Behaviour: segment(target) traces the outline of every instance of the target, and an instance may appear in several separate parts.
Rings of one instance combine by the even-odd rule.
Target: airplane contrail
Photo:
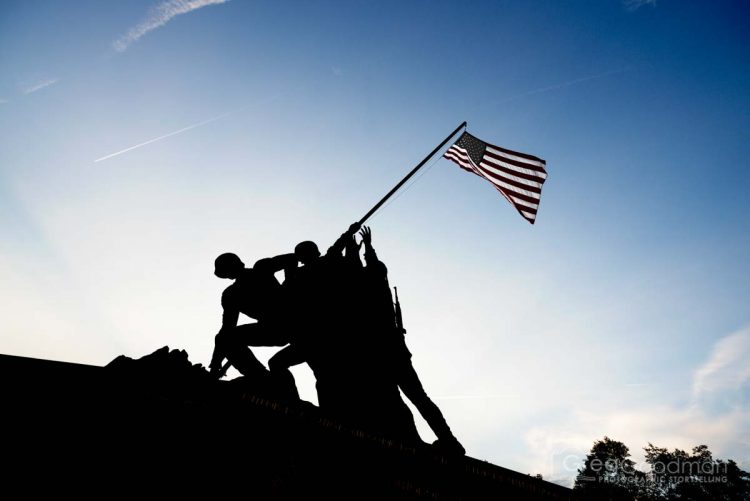
[[[25,95],[36,92],[44,88],[55,84],[60,81],[60,78],[53,78],[36,83],[36,84],[23,89],[22,92]]]
[[[135,145],[116,152],[115,152],[94,160],[94,163],[102,161],[119,155],[158,141],[181,133],[201,126],[224,118],[232,114],[232,112],[227,112],[222,114],[197,123],[185,127]]]
[[[247,104],[233,110],[182,128],[124,149],[110,154],[94,160],[94,163],[105,160],[161,140],[224,118],[230,115],[244,111],[253,107],[272,102],[287,95],[293,95],[304,87],[312,87],[327,79],[327,77],[321,77],[303,85],[300,85],[295,89],[291,91],[280,91],[275,94],[270,95],[254,103]]]
[[[572,80],[549,86],[528,91],[502,99],[492,104],[495,105],[500,104],[518,99],[524,97],[554,90],[566,87],[587,81],[601,78],[615,74],[622,73],[631,69],[627,67],[622,69],[613,70]]]

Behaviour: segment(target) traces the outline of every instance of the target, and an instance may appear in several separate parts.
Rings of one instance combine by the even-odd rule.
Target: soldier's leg
[[[224,355],[232,365],[245,376],[255,375],[265,371],[265,367],[256,358],[248,346],[283,346],[288,344],[287,335],[281,330],[268,322],[240,325],[230,330],[220,332],[216,337],[216,348],[214,354]],[[211,366],[213,371],[215,363],[213,359]]]
[[[264,373],[266,370],[262,363],[260,363],[244,341],[243,337],[239,334],[236,329],[222,330],[216,337],[216,350],[222,353],[235,368],[245,376],[252,376]]]
[[[278,352],[267,362],[272,375],[283,387],[290,397],[299,401],[299,395],[294,378],[289,368],[292,366],[305,362],[305,358],[301,350],[294,346],[289,345]]]
[[[406,397],[412,402],[436,435],[440,444],[453,451],[463,454],[465,453],[463,448],[453,434],[440,410],[437,406],[427,395],[409,358],[403,357],[397,364],[396,372],[398,385]]]
[[[269,369],[273,371],[282,370],[287,370],[291,367],[302,363],[306,361],[304,354],[297,346],[289,345],[277,352],[268,362]]]
[[[259,322],[255,323],[247,324],[237,326],[235,330],[237,336],[245,346],[286,346],[289,342],[289,336],[280,326],[274,323],[266,322]]]

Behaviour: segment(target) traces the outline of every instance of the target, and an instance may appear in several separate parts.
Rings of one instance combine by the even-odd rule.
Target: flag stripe
[[[484,175],[485,179],[486,179],[494,184],[514,193],[518,197],[528,201],[534,203],[540,198],[540,194],[535,193],[518,188],[510,184],[506,183],[501,180],[495,178],[488,175]]]
[[[546,179],[524,173],[502,166],[494,160],[488,157],[485,157],[482,163],[485,167],[490,168],[499,173],[501,172],[521,182],[525,182],[530,185],[534,186],[541,187],[545,180]]]
[[[494,186],[497,191],[513,205],[513,206],[524,218],[528,220],[533,224],[535,217],[536,217],[537,209],[521,206],[501,188],[497,186]],[[522,207],[525,210],[521,210]]]
[[[543,182],[547,177],[546,173],[540,172],[506,163],[490,156],[491,155],[485,155],[484,158],[485,161],[494,165],[513,171],[514,175],[521,175],[528,176],[529,178]]]
[[[531,163],[543,167],[546,165],[546,161],[535,156],[513,151],[497,146],[487,143],[488,149],[493,150],[498,154],[507,156],[518,160],[527,163]]]
[[[465,151],[458,147],[454,145],[448,149],[444,155],[456,161],[463,162],[467,163],[470,162],[468,155]],[[473,170],[470,166],[468,170]]]
[[[454,145],[444,154],[445,157],[450,159],[457,163],[461,168],[479,176],[483,178],[483,176],[474,170],[473,164],[465,153],[461,152],[459,148]]]
[[[531,210],[535,212],[538,208],[538,204],[527,202],[513,195],[510,195],[511,199],[512,198],[514,203],[524,206],[525,211],[526,210]]]
[[[527,220],[533,225],[536,217],[537,210],[518,205],[504,192],[502,188],[496,187],[497,191],[503,195],[513,206],[522,217]]]
[[[502,169],[498,169],[483,161],[480,163],[480,167],[486,171],[491,172],[505,180],[512,181],[512,184],[517,184],[521,188],[536,192],[541,192],[542,183],[537,181],[531,181],[507,172]]]
[[[519,167],[533,171],[539,173],[544,173],[546,172],[543,166],[538,165],[513,159],[506,156],[500,155],[495,153],[488,147],[484,155],[495,159],[501,162]]]
[[[502,189],[498,187],[493,185],[496,190],[512,205],[515,207],[515,205],[513,201]]]

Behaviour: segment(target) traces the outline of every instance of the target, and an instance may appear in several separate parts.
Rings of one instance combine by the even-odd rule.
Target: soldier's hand
[[[359,222],[356,222],[351,224],[347,232],[353,235],[359,230],[361,226]]]
[[[365,226],[363,226],[360,232],[360,236],[362,237],[362,242],[366,245],[370,245],[371,243],[371,231],[369,227]]]

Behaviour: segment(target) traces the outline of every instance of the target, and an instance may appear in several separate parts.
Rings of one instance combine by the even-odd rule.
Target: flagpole
[[[359,220],[358,224],[361,225],[374,213],[406,182],[436,153],[462,128],[468,124],[464,121],[427,156],[415,167],[395,186],[368,212]]]

